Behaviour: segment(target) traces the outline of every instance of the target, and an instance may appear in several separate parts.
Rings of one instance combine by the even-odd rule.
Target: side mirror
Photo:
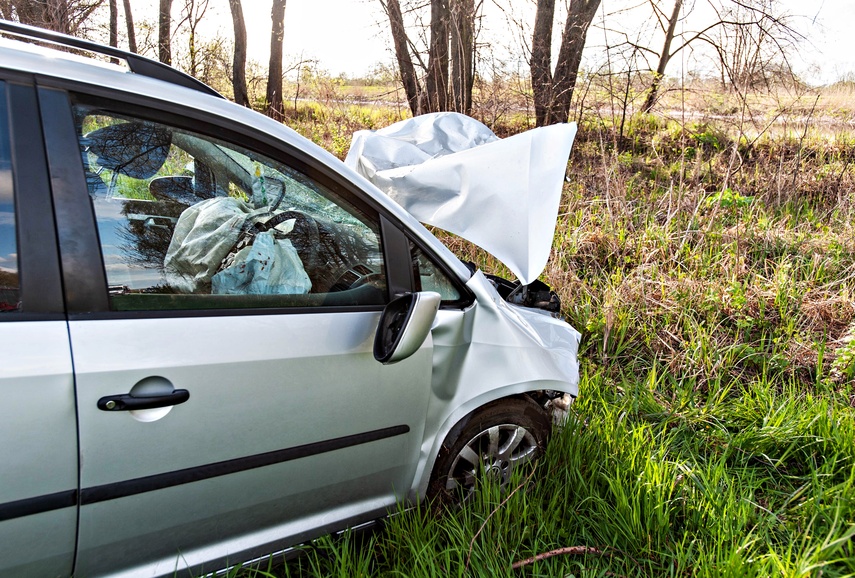
[[[384,364],[392,364],[407,358],[419,349],[429,333],[441,301],[441,296],[434,292],[420,292],[407,294],[392,301],[385,308],[381,316],[374,343],[374,358]]]

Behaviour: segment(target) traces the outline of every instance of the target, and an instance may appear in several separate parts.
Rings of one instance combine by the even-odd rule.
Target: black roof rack
[[[59,45],[83,50],[124,60],[133,73],[193,89],[206,94],[224,98],[220,93],[197,79],[185,73],[163,63],[134,53],[56,32],[14,22],[0,20],[0,32],[6,33],[23,38],[39,40]]]

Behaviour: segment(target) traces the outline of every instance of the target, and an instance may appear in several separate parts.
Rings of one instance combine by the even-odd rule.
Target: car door
[[[80,438],[80,513],[77,572],[88,577],[127,569],[165,575],[191,567],[196,572],[238,562],[383,513],[406,494],[411,484],[420,444],[431,375],[431,341],[399,365],[384,366],[373,360],[372,345],[379,317],[400,268],[389,264],[390,239],[404,237],[375,211],[321,171],[235,125],[188,110],[193,119],[134,103],[113,101],[42,88],[39,99],[50,136],[47,148],[52,170],[75,371]],[[266,264],[282,273],[264,277]]]
[[[40,135],[34,87],[24,78],[6,77],[0,72],[0,352],[0,520],[0,574],[7,576],[67,576],[72,573],[77,519],[77,445],[74,388],[68,333],[64,312],[45,157]]]

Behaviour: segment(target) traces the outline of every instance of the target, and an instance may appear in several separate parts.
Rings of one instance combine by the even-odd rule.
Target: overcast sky
[[[378,0],[287,0],[285,16],[285,63],[305,59],[317,60],[320,67],[335,75],[342,73],[355,76],[364,75],[378,63],[394,64],[387,21]],[[795,18],[799,28],[807,37],[794,63],[799,73],[815,82],[830,82],[855,74],[855,0],[779,0]],[[507,33],[506,14],[509,9],[530,22],[534,4],[534,0],[484,0],[487,27],[478,39],[491,44],[496,53],[506,54],[505,48],[514,46],[514,36]],[[243,0],[249,38],[248,45],[249,57],[266,65],[269,52],[270,0]],[[223,35],[232,36],[231,20],[226,0],[210,0],[211,14],[205,18],[212,30],[218,28]],[[593,30],[589,33],[587,59],[597,60],[597,47],[604,43],[603,32]],[[156,9],[150,2],[134,2],[135,19],[153,19]],[[607,13],[627,4],[627,0],[603,0],[602,13]],[[669,66],[669,73],[675,74],[681,65],[676,62]],[[518,65],[525,66],[525,59],[518,55]],[[174,10],[178,10],[182,2],[174,1]],[[699,8],[704,0],[694,0]]]

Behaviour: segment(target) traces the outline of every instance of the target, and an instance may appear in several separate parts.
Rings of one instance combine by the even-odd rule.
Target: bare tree
[[[187,29],[187,43],[188,53],[187,72],[192,76],[200,78],[200,40],[198,32],[198,27],[207,12],[209,5],[209,0],[184,0],[184,5],[181,12],[181,19],[174,28],[177,30],[183,26]]]
[[[723,83],[739,90],[752,89],[762,86],[768,87],[772,76],[777,80],[796,80],[789,62],[789,55],[804,38],[790,23],[790,19],[782,13],[779,0],[731,0],[730,4],[715,9],[721,24],[714,29],[715,36],[705,29],[703,39],[714,46],[718,54]]]
[[[398,0],[380,0],[389,18],[394,47],[401,80],[412,115],[415,116],[421,113],[422,88],[418,80],[408,46],[409,42],[407,37],[400,5]]]
[[[655,56],[657,63],[642,110],[649,113],[655,106],[668,64],[678,54],[695,44],[706,45],[713,53],[719,66],[723,85],[750,82],[765,81],[765,71],[775,68],[777,72],[792,76],[787,57],[788,53],[803,37],[791,26],[788,18],[780,13],[779,0],[705,0],[715,17],[702,28],[676,32],[679,21],[688,22],[692,9],[684,12],[684,0],[669,0],[669,12],[657,0],[648,0],[659,28],[664,35],[663,47],[658,51],[628,40],[624,42],[633,48]]]
[[[600,4],[600,0],[570,0],[568,11],[554,73],[551,69],[552,26],[554,17],[555,0],[538,0],[532,39],[531,68],[532,87],[535,109],[535,118],[537,126],[566,122],[569,116],[569,110],[588,29]]]
[[[123,0],[124,11],[127,28],[128,42],[130,51],[136,53],[137,51],[136,37],[132,12],[130,2],[130,0]]]
[[[467,114],[471,114],[472,106],[472,92],[474,81],[475,32],[474,27],[476,11],[474,0],[449,0],[450,6],[451,85],[454,110]]]
[[[109,10],[109,46],[114,47],[118,47],[118,11],[117,0],[108,0]],[[118,58],[111,57],[109,62],[116,64],[119,62]]]
[[[649,113],[655,104],[660,84],[664,76],[666,68],[668,63],[675,53],[671,53],[671,47],[682,7],[683,0],[675,0],[673,8],[670,16],[667,20],[667,27],[665,27],[665,37],[662,49],[660,53],[657,68],[652,79],[650,88],[643,107],[644,112]],[[652,3],[653,8],[659,18],[662,14],[657,5]],[[662,25],[661,17],[660,20],[660,25]]]
[[[449,64],[448,17],[448,0],[431,0],[430,39],[428,58],[428,68],[425,82],[428,101],[427,107],[430,112],[436,112],[448,110],[448,68]]]
[[[283,101],[282,97],[283,83],[283,59],[284,23],[284,14],[287,0],[273,0],[271,11],[271,17],[272,25],[271,30],[270,55],[268,71],[267,98],[267,115],[273,118],[281,119],[283,112]]]
[[[22,23],[48,29],[67,34],[76,35],[81,33],[85,24],[93,13],[102,5],[104,0],[5,0],[0,2],[0,17],[9,20],[16,20]]]
[[[230,8],[233,22],[234,36],[233,75],[232,81],[234,93],[235,102],[243,106],[249,106],[249,101],[247,91],[246,76],[247,36],[242,7],[240,0],[229,0]]]
[[[158,55],[160,61],[167,64],[171,64],[172,60],[171,47],[171,16],[172,0],[159,0],[159,6],[158,29]]]
[[[449,110],[466,113],[471,113],[476,42],[475,23],[482,3],[474,0],[430,0],[430,21],[427,29],[429,33],[426,42],[426,64],[422,54],[406,31],[400,0],[379,0],[389,19],[400,76],[413,115]],[[408,10],[415,13],[427,5],[410,3]],[[414,60],[420,69],[423,77],[423,83],[419,79]]]

